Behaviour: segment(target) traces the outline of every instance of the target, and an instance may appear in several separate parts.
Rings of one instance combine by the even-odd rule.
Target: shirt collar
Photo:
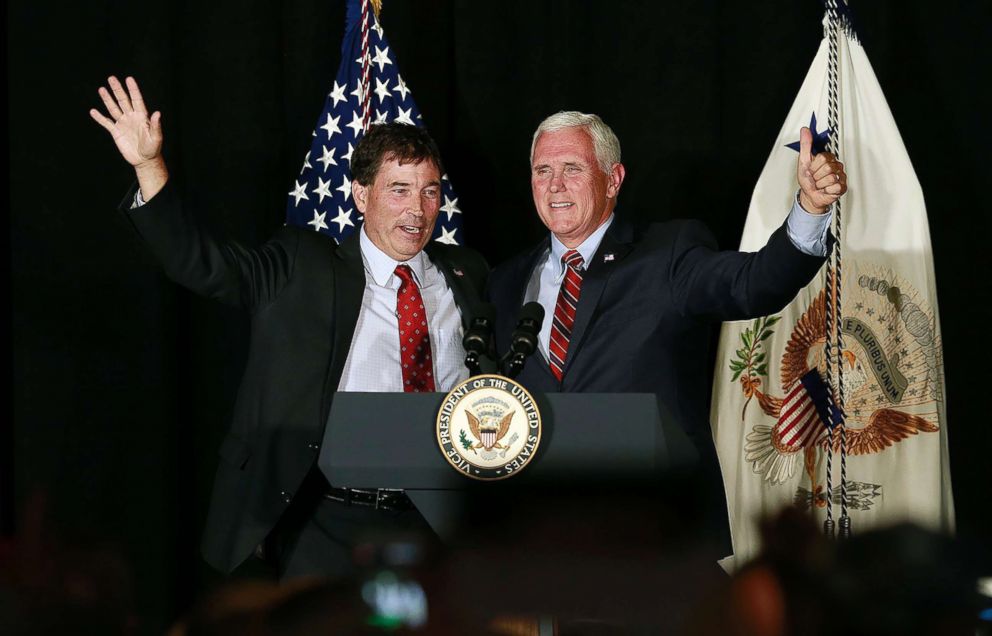
[[[556,278],[564,274],[564,267],[561,260],[566,251],[573,249],[577,250],[583,258],[583,269],[587,268],[589,263],[596,252],[606,232],[614,221],[614,215],[612,212],[607,220],[602,223],[599,227],[576,248],[567,248],[552,232],[551,237],[551,258]]]
[[[387,287],[397,266],[401,264],[408,265],[412,271],[417,285],[423,288],[431,263],[422,250],[407,261],[397,261],[389,256],[376,246],[368,236],[363,224],[360,230],[360,247],[366,272],[370,274],[375,283],[381,287]]]

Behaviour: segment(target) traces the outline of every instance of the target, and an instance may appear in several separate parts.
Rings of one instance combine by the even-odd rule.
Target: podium
[[[469,491],[483,491],[489,487],[526,487],[533,484],[564,483],[578,475],[621,475],[627,479],[655,479],[670,472],[690,472],[700,460],[695,447],[673,419],[660,411],[656,395],[643,393],[608,394],[586,393],[532,393],[542,416],[542,438],[536,455],[520,473],[501,482],[479,482],[456,472],[442,455],[435,433],[435,420],[445,393],[344,393],[335,394],[317,464],[331,484],[338,487],[403,489],[441,539],[450,536],[458,522],[461,501]]]

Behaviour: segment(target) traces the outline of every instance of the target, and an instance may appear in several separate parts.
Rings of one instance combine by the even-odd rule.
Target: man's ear
[[[364,215],[367,205],[368,188],[355,181],[353,181],[351,185],[352,189],[352,195],[356,206],[361,214]]]
[[[615,163],[612,167],[608,176],[609,178],[609,182],[607,190],[607,198],[616,198],[618,194],[623,181],[625,177],[625,169],[622,163]]]

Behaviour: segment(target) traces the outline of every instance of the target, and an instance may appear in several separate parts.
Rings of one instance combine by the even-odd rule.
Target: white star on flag
[[[380,124],[387,123],[388,111],[380,111],[376,110],[376,116],[373,122],[375,124]]]
[[[410,91],[401,76],[398,76],[398,80],[397,85],[393,90],[396,92],[400,93],[402,101],[405,101],[407,95]]]
[[[353,116],[353,120],[346,126],[353,130],[353,136],[357,137],[362,132],[363,124],[363,120],[359,112],[355,111]]]
[[[376,87],[374,90],[381,104],[390,93],[389,85],[389,81],[383,82],[376,78],[375,81]]]
[[[316,160],[316,161],[324,166],[323,171],[324,173],[330,165],[337,165],[334,155],[336,148],[333,147],[329,149],[325,146],[323,147],[322,157]]]
[[[310,151],[308,151],[305,157],[304,161],[304,165],[301,169],[300,174],[302,175],[307,169],[312,168],[312,166],[309,161],[310,157]]]
[[[350,217],[352,210],[345,210],[339,206],[338,209],[339,211],[337,216],[330,221],[339,224],[339,232],[343,231],[345,226],[354,226],[354,224],[351,220]]]
[[[357,103],[361,106],[364,101],[364,93],[362,87],[361,80],[356,85],[355,89],[349,93],[357,98]]]
[[[379,66],[379,72],[381,73],[385,65],[389,65],[393,63],[391,61],[388,57],[388,47],[381,49],[376,45],[376,53],[371,62]]]
[[[445,204],[440,207],[440,211],[446,212],[448,222],[450,222],[454,214],[460,214],[461,210],[457,206],[458,198],[450,199],[446,195],[444,196]]]
[[[348,148],[347,152],[342,157],[350,163],[351,159],[354,149],[353,145],[349,142],[348,144]]]
[[[455,229],[451,229],[450,233],[447,229],[441,227],[441,236],[435,239],[437,242],[452,245],[459,245],[455,237]]]
[[[324,125],[320,127],[322,129],[326,131],[329,141],[335,133],[340,133],[341,131],[338,125],[339,119],[340,121],[340,116],[332,118],[330,114],[327,114],[327,120]]]
[[[322,203],[325,197],[331,197],[332,195],[330,191],[331,182],[329,179],[326,183],[322,178],[318,177],[318,187],[311,191],[319,196],[319,203]]]
[[[314,227],[314,230],[319,232],[322,229],[329,229],[324,220],[326,215],[326,212],[318,214],[316,210],[314,210],[314,219],[306,224]]]
[[[342,185],[335,189],[341,192],[346,202],[351,195],[351,181],[347,175],[343,175],[343,180]]]
[[[411,125],[415,125],[411,118],[411,113],[412,109],[406,109],[398,108],[398,114],[394,121]]]
[[[295,205],[298,205],[301,199],[305,200],[309,200],[305,192],[305,187],[306,183],[295,182],[295,186],[293,191],[289,193],[290,196],[295,198]]]
[[[346,85],[339,85],[335,80],[334,86],[331,92],[328,96],[334,101],[334,106],[335,108],[340,101],[346,101],[347,99],[344,93]]]

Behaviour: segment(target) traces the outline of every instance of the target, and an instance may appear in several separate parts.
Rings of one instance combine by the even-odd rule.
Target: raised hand
[[[797,170],[797,178],[800,188],[800,203],[807,212],[821,214],[842,195],[847,191],[847,179],[843,164],[828,152],[820,152],[814,157],[812,153],[812,134],[808,127],[802,127],[800,134],[800,149]]]
[[[109,118],[96,109],[89,110],[92,118],[111,134],[120,153],[131,165],[136,167],[160,158],[163,138],[161,123],[161,113],[156,111],[149,117],[144,101],[136,81],[130,77],[126,78],[127,92],[115,76],[111,76],[107,80],[112,93],[102,86],[97,90],[107,110]]]
[[[127,92],[115,76],[109,76],[108,81],[110,91],[103,87],[98,88],[98,92],[107,110],[109,117],[94,109],[89,110],[90,116],[111,134],[121,155],[134,167],[142,196],[147,202],[160,191],[168,179],[168,173],[162,154],[163,137],[160,112],[156,111],[149,117],[144,101],[136,81],[130,77],[126,78]]]

